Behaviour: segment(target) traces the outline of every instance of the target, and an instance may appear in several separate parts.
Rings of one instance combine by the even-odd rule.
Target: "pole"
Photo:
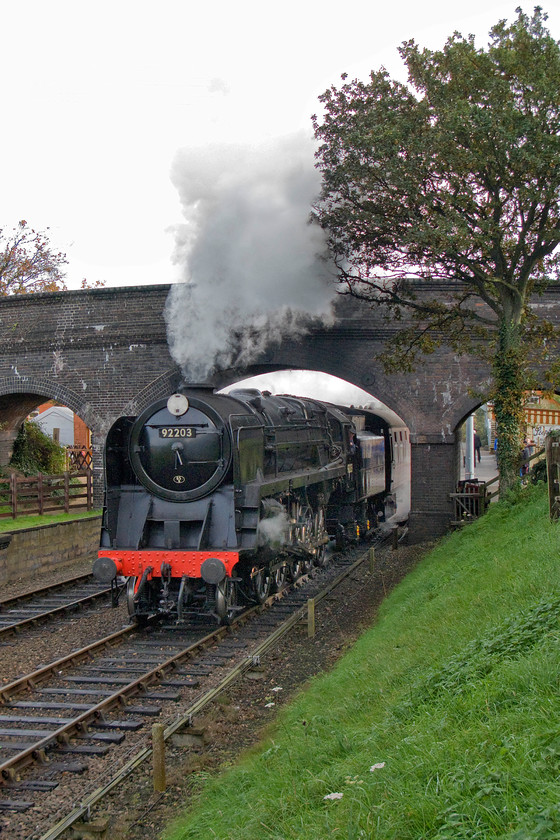
[[[467,419],[466,424],[466,439],[465,462],[465,479],[468,480],[474,478],[474,415],[470,415]]]
[[[166,788],[165,755],[164,728],[163,724],[153,724],[152,728],[153,770],[153,787],[155,792],[165,792]]]
[[[307,603],[307,616],[308,634],[308,638],[313,638],[315,635],[315,599],[309,599]]]

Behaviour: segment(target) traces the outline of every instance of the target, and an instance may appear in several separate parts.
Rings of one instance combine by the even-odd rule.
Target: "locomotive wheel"
[[[325,526],[324,507],[319,507],[314,516],[314,533],[317,544],[316,552],[314,558],[314,565],[320,567],[324,566],[326,561],[326,543],[322,541],[327,537],[327,532]]]
[[[136,610],[134,600],[135,588],[137,580],[137,577],[129,577],[127,581],[126,590],[126,597],[127,603],[128,613],[131,618],[136,618]]]
[[[235,616],[237,612],[237,586],[235,581],[229,578],[225,578],[221,583],[216,586],[216,612],[221,624],[229,624]]]
[[[344,526],[339,522],[336,527],[335,545],[336,551],[343,551],[345,547],[347,542],[345,533]]]
[[[273,573],[272,580],[274,588],[274,591],[278,592],[284,587],[287,581],[288,577],[288,569],[285,563],[276,569]]]
[[[290,564],[289,570],[289,574],[292,581],[296,581],[300,577],[305,574],[307,574],[311,571],[313,564],[312,558],[301,559],[295,560]]]
[[[137,611],[138,607],[134,600],[136,586],[138,578],[136,577],[129,577],[126,586],[126,598],[129,617],[139,625],[141,626],[145,626],[147,622],[147,617],[144,615],[139,615]]]
[[[326,547],[324,544],[317,547],[313,562],[316,567],[324,567],[326,560]]]
[[[272,586],[272,578],[268,569],[263,567],[258,570],[252,577],[252,589],[257,603],[262,604],[266,600],[270,593]]]
[[[308,574],[312,571],[314,564],[314,555],[310,555],[302,560],[300,564],[302,569],[301,574],[306,575],[304,574]]]
[[[294,560],[288,564],[288,569],[289,579],[293,582],[297,580],[302,574],[302,562],[299,560]]]

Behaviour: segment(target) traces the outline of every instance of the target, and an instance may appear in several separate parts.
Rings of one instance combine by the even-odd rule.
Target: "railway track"
[[[0,637],[19,632],[24,629],[65,613],[78,610],[100,599],[107,599],[111,594],[111,588],[97,582],[91,574],[83,574],[58,583],[36,589],[30,592],[0,601]]]
[[[2,837],[49,840],[61,836],[125,775],[152,754],[147,742],[154,719],[166,723],[165,738],[188,726],[194,716],[226,686],[256,664],[260,656],[306,616],[310,604],[319,601],[368,557],[362,548],[358,560],[338,557],[331,565],[297,581],[290,591],[272,597],[265,606],[252,608],[229,627],[210,628],[206,626],[184,628],[159,626],[141,632],[132,625],[10,683],[0,690],[0,770],[3,784],[0,793],[0,825],[11,832]],[[68,814],[51,829],[45,829],[45,820],[53,824],[60,815],[60,802],[81,803],[80,807],[67,807]],[[42,830],[34,833],[30,826],[43,825]]]

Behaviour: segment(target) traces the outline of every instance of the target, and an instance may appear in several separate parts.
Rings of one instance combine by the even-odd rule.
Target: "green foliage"
[[[546,483],[548,481],[547,466],[546,459],[541,459],[534,464],[530,469],[529,474],[529,479],[531,483],[536,484],[542,482]]]
[[[42,431],[38,424],[31,421],[25,421],[20,430],[14,444],[11,466],[22,471],[25,475],[32,475],[40,473],[55,475],[65,471],[65,450]]]
[[[327,837],[415,840],[475,840],[546,840],[560,835],[560,697],[558,693],[560,589],[557,572],[558,522],[549,522],[545,489],[542,485],[511,494],[507,503],[493,504],[485,517],[442,541],[383,603],[378,620],[329,674],[317,678],[281,715],[263,745],[238,766],[210,781],[190,807],[189,816],[164,836],[177,840],[216,837],[232,840],[322,840]]]
[[[328,235],[330,249],[338,268],[341,291],[376,305],[384,304],[394,324],[408,311],[410,318],[381,357],[388,370],[410,370],[423,354],[433,353],[444,341],[456,350],[494,358],[495,389],[492,395],[499,415],[499,467],[504,488],[515,482],[519,455],[519,417],[524,391],[530,387],[527,359],[540,353],[549,377],[560,376],[560,366],[550,348],[559,335],[553,324],[528,309],[531,295],[558,280],[560,231],[560,47],[545,27],[547,17],[538,6],[530,18],[519,9],[512,25],[501,20],[491,31],[488,49],[477,49],[473,36],[452,35],[441,50],[422,49],[413,41],[404,42],[399,51],[408,69],[408,85],[392,80],[385,69],[372,72],[368,83],[356,80],[329,89],[320,97],[325,113],[313,121],[320,145],[317,156],[324,186],[314,214]],[[433,280],[446,282],[434,294]]]
[[[503,493],[519,482],[519,472],[521,449],[521,430],[524,425],[524,414],[523,410],[526,379],[524,375],[525,360],[521,345],[521,330],[519,326],[502,322],[498,331],[498,350],[493,361],[493,367],[495,383],[494,408],[499,441],[498,450],[498,466],[500,473],[500,485]]]
[[[391,80],[384,69],[372,73],[368,84],[357,80],[326,91],[320,98],[326,110],[322,122],[313,118],[319,141],[318,166],[323,176],[322,198],[316,216],[329,233],[332,251],[339,260],[342,282],[369,297],[379,295],[397,305],[414,303],[413,288],[406,284],[411,278],[452,280],[465,287],[455,297],[452,311],[436,297],[423,307],[446,333],[461,332],[465,323],[496,325],[503,318],[516,324],[522,316],[528,294],[558,266],[559,257],[552,254],[560,240],[558,199],[560,192],[560,48],[544,27],[546,17],[537,7],[531,20],[519,10],[517,20],[508,28],[503,21],[492,29],[489,50],[476,49],[472,35],[466,40],[456,32],[441,51],[422,50],[411,40],[399,49],[409,71],[409,86]],[[482,299],[490,309],[483,312],[477,304]]]

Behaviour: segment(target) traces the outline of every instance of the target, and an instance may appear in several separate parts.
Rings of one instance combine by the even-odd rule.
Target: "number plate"
[[[160,437],[169,439],[186,438],[194,438],[196,435],[196,429],[192,427],[179,426],[160,427],[158,431]]]

